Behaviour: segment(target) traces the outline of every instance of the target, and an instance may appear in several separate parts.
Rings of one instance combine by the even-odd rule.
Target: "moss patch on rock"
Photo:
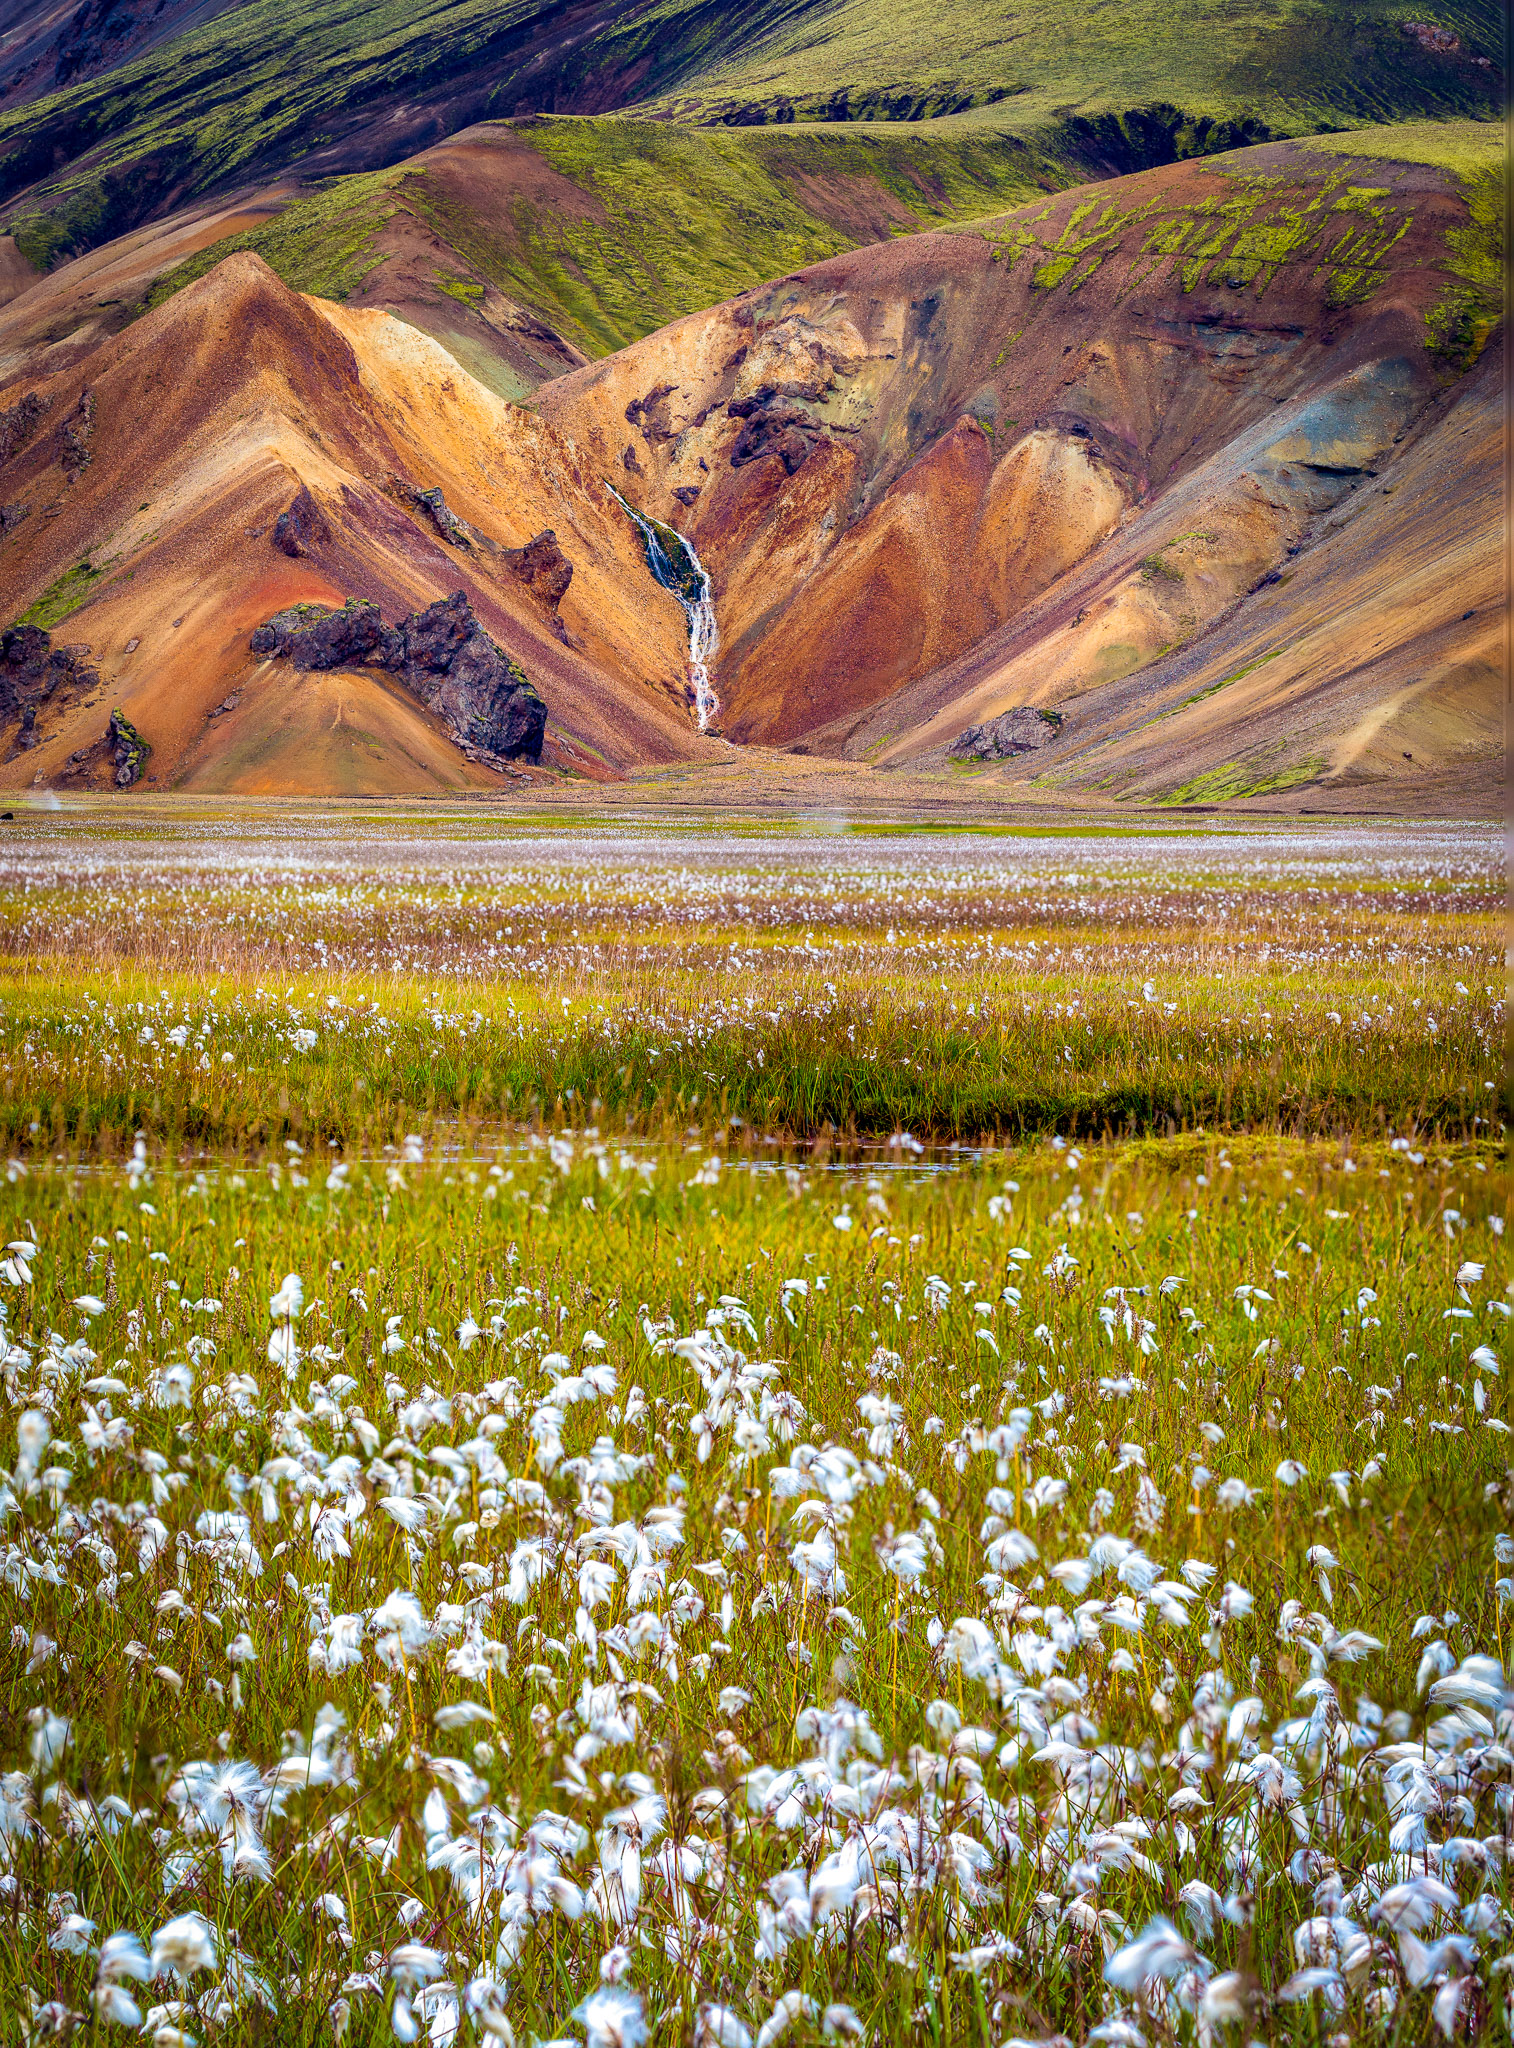
[[[82,607],[106,572],[106,567],[96,567],[90,560],[82,560],[71,567],[55,580],[19,618],[18,623],[49,630]]]

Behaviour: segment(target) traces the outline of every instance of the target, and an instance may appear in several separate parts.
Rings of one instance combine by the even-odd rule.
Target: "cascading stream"
[[[641,532],[647,563],[655,581],[675,596],[685,614],[688,628],[688,671],[698,729],[709,730],[721,707],[708,673],[718,648],[718,629],[709,576],[691,543],[676,530],[653,521],[622,496],[612,484],[606,486]]]

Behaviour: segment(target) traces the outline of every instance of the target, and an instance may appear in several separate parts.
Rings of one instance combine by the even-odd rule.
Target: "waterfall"
[[[691,543],[674,529],[649,519],[611,484],[606,486],[640,531],[649,568],[656,582],[675,596],[686,616],[688,632],[688,673],[699,731],[708,731],[721,706],[709,678],[709,669],[718,648],[718,629],[709,576]]]

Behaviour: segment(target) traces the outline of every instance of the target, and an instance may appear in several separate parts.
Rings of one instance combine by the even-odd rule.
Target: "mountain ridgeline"
[[[1487,806],[1496,787],[1503,224],[1498,24],[1475,5],[1436,20],[1307,0],[1286,17],[1244,0],[1219,24],[1185,0],[1156,24],[1123,3],[1076,21],[1067,0],[1038,0],[1011,36],[960,0],[769,0],[739,11],[696,0],[582,0],[574,7],[446,0],[419,20],[393,0],[45,8],[20,0],[0,41],[0,767],[6,787],[341,793],[490,788],[778,756],[1054,799],[1317,808]]]
[[[689,126],[752,128],[808,123],[825,129],[944,121],[1017,135],[1083,175],[1128,172],[1185,154],[1318,130],[1418,117],[1497,116],[1502,88],[1500,14],[1488,0],[1466,0],[1432,24],[1389,5],[1303,0],[1282,21],[1264,0],[1239,0],[1219,25],[1198,0],[1177,0],[1158,17],[1120,5],[1090,16],[1067,0],[1036,0],[1007,39],[997,18],[961,0],[765,0],[737,9],[704,0],[445,0],[419,17],[399,0],[293,0],[146,9],[146,0],[87,4],[61,26],[47,0],[22,0],[0,52],[0,80],[11,100],[0,114],[0,218],[33,260],[78,253],[202,196],[294,174],[306,181],[388,167],[475,122],[542,113],[596,115],[625,110]]]

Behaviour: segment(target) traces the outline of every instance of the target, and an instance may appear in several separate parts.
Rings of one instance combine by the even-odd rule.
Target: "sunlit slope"
[[[307,676],[249,653],[251,631],[289,604],[376,600],[388,624],[458,590],[548,703],[547,758],[593,777],[635,760],[688,758],[703,749],[684,708],[682,613],[645,573],[635,529],[561,434],[484,390],[428,338],[382,313],[326,307],[290,292],[254,255],[241,254],[41,388],[44,420],[3,472],[6,500],[29,509],[4,544],[7,619],[21,615],[85,654],[99,674],[88,694],[57,690],[0,772],[7,788],[70,783],[73,756],[97,743],[111,710],[119,708],[150,747],[143,786],[307,792],[499,786],[499,777],[468,762],[433,714],[375,668]],[[450,510],[507,548],[551,527],[574,572],[559,612],[547,608],[499,557],[451,543],[409,493],[439,488]],[[274,523],[302,487],[313,496],[321,530],[302,557],[274,545]]]
[[[9,784],[68,782],[113,705],[137,723],[160,786],[292,790],[444,788],[479,777],[428,712],[373,669],[295,683],[287,666],[251,660],[248,634],[289,602],[375,601],[388,625],[459,588],[547,701],[549,762],[597,778],[660,763],[715,762],[727,740],[932,776],[1183,803],[1282,799],[1486,809],[1496,761],[1501,158],[1483,124],[1416,125],[1190,159],[835,253],[677,320],[594,362],[614,328],[652,318],[657,290],[701,290],[734,264],[714,230],[646,234],[650,166],[802,163],[805,134],[691,135],[632,123],[478,127],[361,186],[400,203],[377,220],[264,191],[217,218],[188,215],[66,264],[0,310],[0,623],[23,620],[84,651],[99,687],[3,712]],[[655,583],[611,486],[691,540],[714,581],[722,739],[700,737],[688,714],[682,613]],[[573,570],[559,614],[498,555],[550,527]],[[962,759],[966,729],[1039,709],[1034,761]],[[271,525],[304,488],[324,528],[302,557],[275,548]],[[841,237],[859,189],[815,184],[809,218]],[[415,495],[435,488],[486,544],[462,542]],[[908,146],[871,162],[906,183]],[[793,224],[773,198],[770,258]],[[1024,152],[996,160],[1011,179],[1035,169]],[[614,181],[594,152],[615,129]]]
[[[1497,557],[1478,433],[1461,434],[1467,384],[1497,318],[1473,129],[1453,139],[1472,167],[1471,183],[1390,135],[1398,154],[1350,156],[1276,144],[1053,195],[988,222],[853,252],[681,323],[541,391],[538,403],[650,510],[689,531],[714,574],[723,640],[718,682],[731,735],[888,765],[945,760],[963,729],[1021,705],[1064,714],[1046,775],[1105,729],[1105,710],[1132,677],[1204,647],[1258,588],[1286,587],[1325,521],[1442,419],[1454,419],[1413,472],[1393,521],[1366,525],[1346,634],[1401,648],[1423,610],[1419,571],[1388,601],[1424,488],[1445,504],[1419,531],[1461,547],[1469,591]],[[1202,780],[1233,763],[1222,728],[1247,691],[1188,721],[1209,727],[1192,756],[1155,742],[1113,780],[1154,796],[1300,786],[1334,772],[1381,694],[1342,696],[1247,743],[1248,770]],[[1489,752],[1489,675],[1477,650],[1488,626],[1458,621],[1439,674],[1482,708],[1469,720],[1431,721],[1407,779]],[[1310,602],[1332,618],[1328,575]]]

